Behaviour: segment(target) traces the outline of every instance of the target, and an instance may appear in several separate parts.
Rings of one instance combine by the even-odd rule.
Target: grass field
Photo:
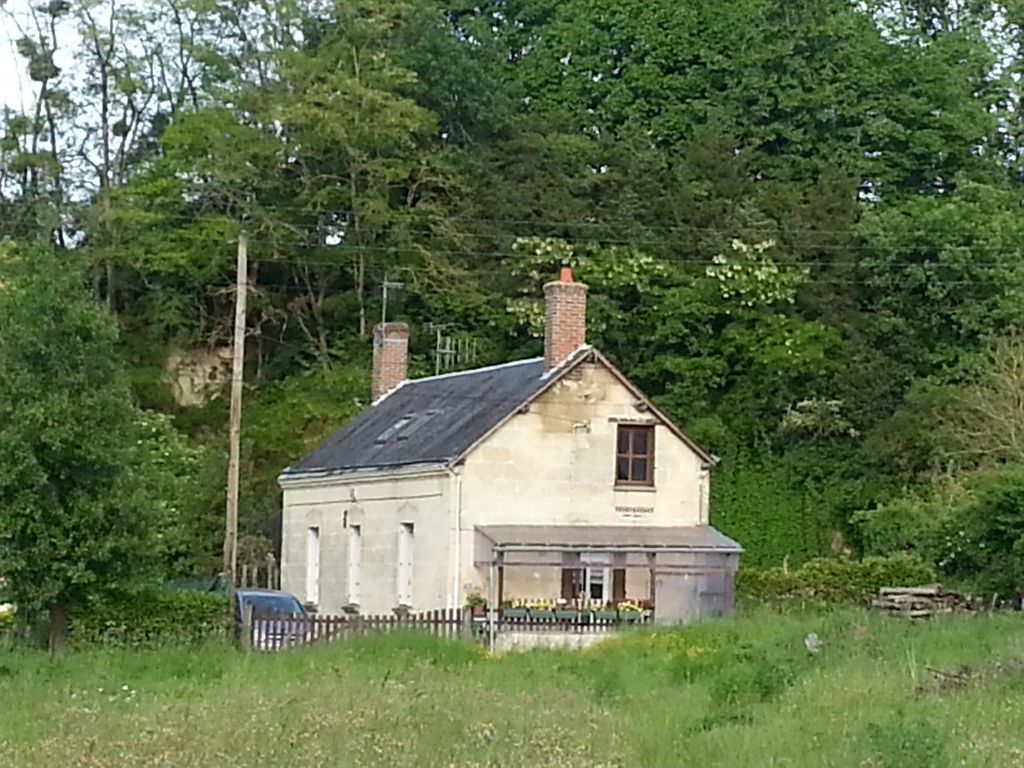
[[[0,655],[0,766],[7,768],[174,766],[309,768],[324,766],[855,766],[927,767],[962,766],[1024,767],[1024,617],[1019,614],[946,619],[915,625],[855,612],[798,615],[765,612],[670,632],[627,634],[587,652],[539,652],[487,659],[474,647],[417,636],[382,636],[273,655],[246,655],[221,647],[192,650],[75,652],[55,660],[28,652]],[[964,684],[938,682],[929,668],[960,671]],[[802,639],[813,630],[821,639],[820,651],[809,654]]]

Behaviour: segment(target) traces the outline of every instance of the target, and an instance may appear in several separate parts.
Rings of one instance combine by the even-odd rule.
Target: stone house
[[[571,270],[563,268],[560,280],[546,284],[545,357],[412,380],[406,378],[408,326],[389,322],[374,328],[373,403],[311,453],[283,471],[282,586],[324,613],[389,613],[399,607],[420,611],[462,606],[470,593],[481,593],[493,603],[516,598],[557,600],[585,596],[595,601],[651,600],[658,621],[677,621],[730,610],[741,546],[709,526],[710,475],[715,459],[662,413],[604,355],[586,343],[586,286],[573,281]]]

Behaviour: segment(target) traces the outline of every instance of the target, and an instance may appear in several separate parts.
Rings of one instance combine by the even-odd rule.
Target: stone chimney
[[[562,267],[559,281],[544,284],[546,305],[545,328],[545,371],[550,371],[586,343],[586,301],[588,286],[581,283],[574,282],[571,267]]]
[[[375,401],[393,390],[407,378],[407,367],[409,328],[407,324],[399,322],[378,323],[374,328],[373,345],[372,400]]]

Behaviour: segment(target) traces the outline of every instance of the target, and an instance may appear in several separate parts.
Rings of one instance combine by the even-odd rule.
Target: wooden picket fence
[[[470,611],[462,609],[442,609],[406,615],[380,615],[374,616],[313,614],[307,617],[249,616],[243,631],[243,639],[253,649],[270,651],[381,632],[416,631],[446,638],[462,638],[486,641],[490,632],[489,616],[473,616]],[[586,614],[572,618],[536,616],[507,617],[499,614],[494,617],[495,632],[537,632],[548,633],[565,632],[590,634],[615,632],[621,629],[650,623],[651,617],[645,613],[630,621],[619,618],[602,618]]]
[[[326,615],[312,615],[305,617],[252,616],[242,634],[253,649],[273,651],[303,645],[382,632],[407,631],[419,631],[447,638],[472,636],[472,628],[468,613],[459,609],[443,609],[416,614],[368,616]]]

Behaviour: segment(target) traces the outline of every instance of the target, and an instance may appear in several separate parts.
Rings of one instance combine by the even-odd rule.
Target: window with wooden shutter
[[[573,586],[574,582],[573,573],[573,569],[562,569],[561,574],[561,599],[570,600],[573,598]]]
[[[561,598],[567,600],[572,600],[578,597],[584,591],[585,577],[584,569],[576,569],[566,568],[561,570]]]
[[[612,601],[617,603],[626,600],[626,570],[622,568],[613,569],[612,576]]]
[[[654,482],[654,447],[655,427],[646,425],[629,425],[619,424],[617,435],[616,470],[616,485],[639,485],[652,486]]]

